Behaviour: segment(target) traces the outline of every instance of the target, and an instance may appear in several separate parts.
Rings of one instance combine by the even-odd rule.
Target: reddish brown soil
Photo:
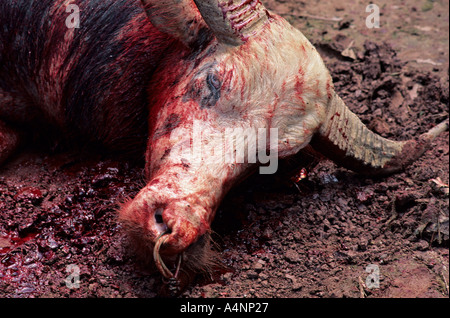
[[[227,269],[216,273],[211,279],[197,278],[179,297],[448,297],[449,239],[448,225],[449,207],[449,136],[447,131],[422,158],[402,173],[382,179],[364,178],[324,160],[309,171],[309,176],[295,187],[288,176],[253,176],[230,193],[220,208],[213,224],[218,250]],[[142,166],[98,155],[86,155],[68,151],[49,154],[36,147],[29,147],[0,169],[0,297],[156,297],[164,287],[159,273],[141,267],[130,251],[129,243],[116,219],[117,203],[135,195],[143,184]],[[448,73],[448,30],[432,32],[448,25],[448,1],[378,2],[383,12],[380,30],[365,29],[365,5],[351,1],[339,5],[278,0],[264,2],[282,14],[303,31],[317,45],[332,73],[337,90],[349,106],[369,127],[385,137],[404,140],[415,136],[448,117],[449,88]],[[65,282],[70,273],[65,270],[72,264],[80,268],[80,288],[68,288]],[[380,277],[379,288],[371,288],[366,267],[371,264],[378,266]],[[341,54],[353,40],[354,59]],[[343,21],[329,21],[333,16],[342,17]]]

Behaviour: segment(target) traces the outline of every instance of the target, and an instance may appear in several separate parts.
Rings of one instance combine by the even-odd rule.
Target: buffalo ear
[[[152,24],[162,32],[172,36],[182,42],[187,48],[194,48],[199,46],[205,41],[205,37],[213,37],[196,6],[192,0],[141,0],[145,10]]]

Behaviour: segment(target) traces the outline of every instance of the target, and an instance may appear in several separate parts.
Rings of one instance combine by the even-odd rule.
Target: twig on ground
[[[324,17],[312,15],[306,14],[289,14],[296,17],[310,19],[326,21],[335,22],[339,22],[343,20],[343,18],[339,17],[334,17],[328,18],[330,17]]]

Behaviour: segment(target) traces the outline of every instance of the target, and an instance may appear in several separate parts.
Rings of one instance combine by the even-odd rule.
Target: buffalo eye
[[[183,101],[194,100],[199,103],[201,108],[210,108],[216,105],[221,95],[222,82],[220,77],[218,73],[210,69],[205,75],[204,71],[199,72],[197,76],[195,76],[188,86],[187,94],[183,97]]]
[[[213,92],[221,89],[221,82],[219,78],[216,74],[210,73],[207,76],[207,82],[209,89]]]
[[[208,108],[214,106],[215,106],[220,97],[221,93],[221,89],[222,83],[219,77],[216,73],[208,73],[206,79],[207,86],[209,90],[209,94],[203,97],[201,103],[203,108],[204,107]]]

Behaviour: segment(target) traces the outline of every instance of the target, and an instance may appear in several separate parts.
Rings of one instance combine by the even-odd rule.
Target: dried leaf
[[[436,62],[430,59],[416,59],[417,64],[418,63],[421,63],[430,64],[434,66],[438,66],[442,65],[442,63]]]
[[[438,177],[434,179],[429,180],[432,181],[444,194],[449,195],[450,189],[448,184],[444,183],[440,177]]]
[[[1,238],[0,236],[0,249],[3,248],[10,248],[12,245],[10,241],[11,240],[9,240],[5,238]]]
[[[438,177],[434,179],[429,180],[433,182],[440,187],[445,187],[449,188],[449,185],[443,182],[441,178],[439,177]]]

